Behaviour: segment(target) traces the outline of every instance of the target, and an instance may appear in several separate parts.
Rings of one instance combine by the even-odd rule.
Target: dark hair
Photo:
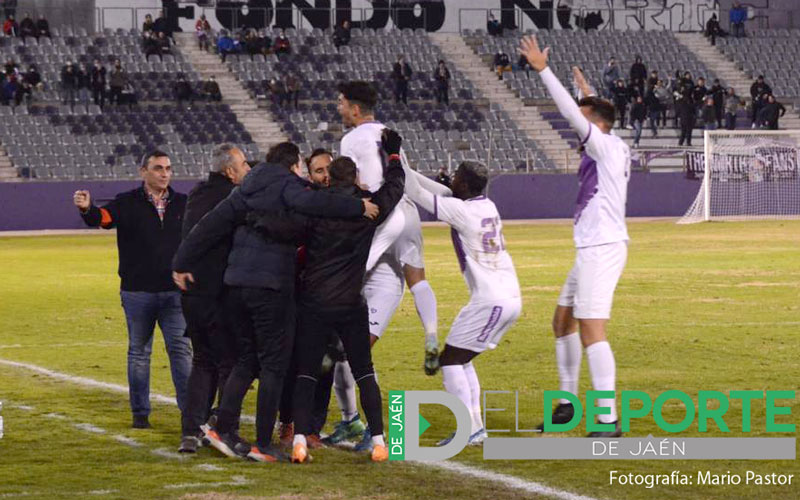
[[[581,107],[586,106],[590,107],[593,114],[607,123],[609,127],[613,126],[615,119],[615,110],[614,105],[604,99],[594,96],[582,98],[578,103]]]
[[[355,184],[357,173],[356,165],[351,158],[344,156],[335,159],[329,166],[330,184],[333,186],[346,186]]]
[[[312,152],[308,157],[305,162],[310,165],[310,164],[315,157],[323,155],[327,155],[333,158],[333,154],[328,150],[324,148],[317,148],[312,151]]]
[[[157,149],[153,149],[146,153],[142,156],[140,164],[140,168],[146,168],[150,160],[154,158],[162,158],[164,157],[169,158],[169,155],[165,152],[161,150]]]
[[[463,161],[457,168],[456,174],[465,184],[469,191],[468,196],[473,197],[482,194],[488,182],[488,171],[486,167],[479,162],[469,161]]]
[[[273,164],[289,169],[298,162],[300,151],[297,145],[291,142],[283,142],[275,145],[270,148],[266,155],[266,163]]]
[[[336,89],[343,95],[345,99],[361,106],[363,112],[372,111],[377,103],[378,96],[376,91],[370,83],[363,81],[352,81],[340,83]]]

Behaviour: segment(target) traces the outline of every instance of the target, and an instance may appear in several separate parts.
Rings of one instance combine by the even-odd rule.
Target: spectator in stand
[[[647,114],[647,110],[642,97],[637,95],[631,107],[631,120],[634,131],[634,138],[633,147],[638,149],[644,122]]]
[[[105,103],[105,89],[107,81],[107,72],[105,67],[104,67],[99,59],[95,59],[93,66],[90,69],[90,77],[91,81],[90,83],[93,101],[98,106],[103,107]]]
[[[503,35],[503,28],[499,21],[498,21],[490,11],[487,22],[487,30],[488,34],[492,36],[499,37]]]
[[[122,68],[120,60],[116,60],[115,63],[114,68],[111,72],[109,79],[110,95],[110,102],[113,104],[122,104],[121,99],[123,90],[124,90],[128,83],[128,76],[126,71]]]
[[[19,32],[20,36],[24,39],[29,37],[36,38],[37,34],[35,24],[33,20],[30,16],[30,14],[26,13],[24,18],[19,26]]]
[[[495,55],[494,60],[494,67],[499,80],[503,80],[503,73],[512,71],[511,63],[509,57],[506,53],[499,49]]]
[[[21,95],[19,91],[20,87],[17,81],[16,75],[7,75],[2,87],[2,101],[5,106],[13,102],[15,105],[19,105],[19,101],[21,100]]]
[[[244,47],[244,51],[250,56],[251,60],[254,55],[262,53],[258,42],[258,37],[255,30],[248,30],[245,35],[243,43]]]
[[[614,106],[618,113],[619,123],[619,128],[625,128],[625,120],[627,112],[627,108],[630,101],[629,91],[625,84],[624,80],[619,79],[615,88],[614,86],[613,98]]]
[[[19,28],[18,23],[14,20],[14,16],[8,16],[3,26],[3,31],[6,36],[19,36]]]
[[[658,70],[652,70],[650,74],[650,76],[647,80],[647,83],[646,88],[648,89],[652,89],[656,84],[659,80]]]
[[[211,31],[211,27],[204,13],[196,23],[195,30],[200,50],[209,51],[209,42]]]
[[[524,71],[526,72],[526,76],[530,77],[530,71],[531,67],[527,59],[524,55],[520,55],[519,60],[518,58],[516,70],[521,71],[525,70]]]
[[[699,77],[696,84],[693,89],[692,99],[696,107],[696,111],[699,113],[705,102],[705,99],[709,92],[707,87],[705,85],[705,80],[703,77]]]
[[[266,29],[262,29],[259,33],[258,40],[259,46],[261,47],[262,53],[265,56],[271,53],[272,47],[272,40],[267,33]]]
[[[271,94],[273,103],[279,106],[283,106],[288,100],[284,83],[277,79],[273,78],[270,80],[269,87]]]
[[[337,50],[339,47],[349,45],[351,38],[351,26],[350,21],[345,19],[341,23],[340,25],[335,28],[333,35],[333,42]]]
[[[640,96],[643,97],[643,93],[640,91],[640,87],[637,81],[629,80],[627,86],[628,94],[631,102],[635,101],[635,98]]]
[[[298,76],[294,72],[287,75],[285,82],[285,86],[287,94],[287,101],[289,104],[294,103],[295,110],[298,108],[299,92],[300,92],[301,82]]]
[[[709,90],[709,94],[713,97],[716,117],[717,129],[721,129],[723,125],[722,124],[724,111],[725,89],[721,85],[719,79],[714,79],[712,87]]]
[[[159,54],[162,60],[164,55],[171,55],[171,42],[169,38],[164,34],[166,33],[160,32],[157,39],[159,50]]]
[[[437,103],[444,103],[445,105],[449,105],[449,84],[451,76],[449,70],[446,66],[444,60],[439,60],[437,68],[434,71],[434,78],[436,86],[436,97]]]
[[[730,86],[725,101],[725,128],[728,130],[734,130],[736,127],[736,119],[739,108],[744,104],[741,100],[735,93],[735,89]]]
[[[768,94],[765,98],[765,103],[762,107],[759,113],[759,121],[761,128],[765,128],[771,130],[779,130],[779,118],[784,116],[786,112],[786,108],[781,103],[777,101],[774,95]]]
[[[746,36],[744,26],[744,24],[748,16],[748,12],[747,8],[742,6],[739,2],[735,2],[729,13],[730,28],[731,32],[734,37],[742,37]]]
[[[218,84],[215,80],[215,78],[212,74],[203,84],[202,91],[205,98],[212,101],[221,101],[222,97],[220,89]]]
[[[37,38],[44,36],[44,37],[51,38],[49,23],[44,15],[40,15],[40,16],[36,24],[37,34]]]
[[[704,125],[705,130],[717,130],[716,116],[716,112],[715,105],[713,97],[709,96],[705,98],[701,113],[701,118],[703,119]]]
[[[681,132],[679,142],[679,146],[683,146],[685,142],[688,147],[691,147],[692,135],[696,118],[696,111],[692,96],[693,96],[693,87],[683,86],[676,101],[676,116],[680,118],[681,128]]]
[[[163,9],[159,11],[159,17],[154,21],[153,32],[157,35],[163,32],[166,36],[171,37],[172,33],[167,19],[165,16]]]
[[[84,62],[80,62],[76,73],[77,91],[78,98],[81,104],[85,106],[89,104],[90,90],[91,76],[89,71]]]
[[[78,83],[77,78],[77,72],[76,72],[72,62],[70,60],[61,72],[61,85],[63,92],[63,98],[62,102],[63,104],[72,106],[75,102]]]
[[[186,80],[185,76],[181,74],[176,82],[174,86],[174,90],[177,101],[180,106],[186,101],[191,105],[193,102],[193,90],[191,84]]]
[[[17,75],[18,71],[18,67],[17,63],[12,58],[8,58],[6,64],[5,63],[4,71],[7,77]]]
[[[662,80],[659,80],[653,89],[655,96],[659,102],[659,114],[661,126],[666,128],[667,122],[667,115],[673,103],[672,94],[664,85]]]
[[[146,14],[145,19],[142,26],[142,33],[144,34],[148,32],[154,32],[155,30],[155,25],[153,21],[152,17],[150,14]]]
[[[448,167],[444,165],[440,167],[440,168],[436,177],[436,182],[449,188],[451,187],[451,179],[448,173]]]
[[[712,14],[711,18],[710,18],[706,24],[704,35],[709,38],[710,38],[712,47],[716,44],[716,38],[724,36],[724,34],[721,28],[716,14]]]
[[[637,87],[639,91],[639,95],[644,95],[644,90],[647,77],[647,70],[645,65],[643,64],[641,56],[637,55],[634,62],[630,68],[629,77],[630,82]]]
[[[39,92],[43,90],[43,86],[40,73],[39,74],[35,65],[31,65],[28,72],[23,76],[22,80],[21,91],[28,102],[33,101],[33,92]]]
[[[218,52],[221,57],[223,64],[226,60],[227,55],[234,53],[234,43],[232,39],[227,31],[223,31],[220,35],[217,41],[217,48]]]
[[[142,49],[146,56],[146,57],[155,56],[161,56],[161,48],[158,40],[155,35],[153,31],[148,31],[143,34],[142,45]]]
[[[245,49],[245,43],[241,33],[236,33],[233,38],[233,47],[232,51],[236,54],[240,54],[244,53]]]
[[[690,88],[694,88],[695,84],[694,84],[691,72],[687,71],[686,71],[680,79],[679,84],[679,89],[680,91],[680,86],[684,86]]]
[[[274,52],[279,55],[284,54],[291,54],[291,43],[289,39],[285,34],[285,30],[281,30],[280,34],[276,39],[274,43]]]
[[[617,82],[621,79],[621,74],[614,57],[611,57],[608,62],[603,72],[603,82],[606,87],[606,94],[608,98],[613,98],[615,94],[615,90],[617,86]]]
[[[647,114],[649,119],[651,132],[652,132],[652,137],[657,137],[657,126],[662,112],[661,103],[656,93],[656,88],[658,84],[658,83],[648,89],[644,99],[644,104],[647,109]]]
[[[400,55],[393,67],[392,78],[395,84],[395,102],[402,102],[407,105],[409,85],[413,72],[410,66],[406,61],[404,55]]]
[[[757,127],[757,120],[759,111],[765,103],[763,96],[773,93],[771,87],[765,83],[764,77],[763,75],[759,75],[756,81],[751,86],[750,91],[752,102],[752,129]]]

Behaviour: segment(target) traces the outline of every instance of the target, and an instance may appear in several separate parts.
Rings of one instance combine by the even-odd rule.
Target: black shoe
[[[570,403],[560,403],[553,412],[552,417],[552,424],[564,424],[569,422],[573,418],[574,414],[574,406]],[[537,431],[544,432],[544,422],[537,427]]]
[[[194,436],[183,436],[178,451],[180,453],[196,453],[198,449],[202,446],[201,438]]]
[[[139,429],[147,429],[151,428],[148,417],[147,415],[133,415],[133,419],[132,428]]]
[[[619,421],[618,419],[617,421],[609,423],[615,425],[615,429],[614,431],[592,432],[587,435],[587,437],[592,438],[610,438],[621,437],[622,433]]]
[[[251,449],[250,444],[233,432],[222,434],[218,433],[213,427],[204,427],[205,439],[209,441],[210,446],[216,449],[225,455],[231,457],[246,457]]]
[[[275,446],[271,445],[266,448],[261,448],[255,445],[253,445],[245,456],[254,461],[266,463],[289,462],[289,456],[284,452]]]

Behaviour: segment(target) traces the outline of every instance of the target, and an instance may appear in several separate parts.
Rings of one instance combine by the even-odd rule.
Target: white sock
[[[414,298],[415,305],[426,335],[426,343],[438,342],[437,331],[438,326],[437,309],[437,303],[435,295],[427,280],[423,280],[409,288]]]
[[[578,332],[561,337],[557,337],[555,342],[556,358],[559,375],[559,389],[577,395],[580,369],[582,356],[582,346]],[[561,398],[560,403],[570,403],[570,401]]]
[[[307,446],[307,441],[305,435],[299,434],[295,434],[294,437],[293,441],[293,445],[295,445],[299,443],[303,445],[303,446]]]
[[[352,420],[357,414],[355,383],[348,361],[336,362],[335,367],[333,389],[342,414],[342,420],[347,421]]]
[[[385,446],[384,438],[383,435],[379,435],[375,436],[372,436],[371,441],[372,439],[372,443],[375,447],[375,445]]]
[[[444,387],[447,392],[456,396],[462,401],[466,408],[472,408],[472,397],[470,384],[464,369],[464,365],[447,365],[441,367],[443,378],[443,383]],[[472,429],[471,434],[475,432],[478,429]],[[472,427],[475,425],[473,420]]]
[[[471,405],[469,406],[472,419],[472,434],[484,428],[481,410],[481,393],[479,380],[475,369],[471,361],[463,365],[465,374],[469,384],[471,396]]]
[[[592,380],[594,390],[615,391],[615,360],[608,341],[601,341],[586,347],[587,360]],[[609,415],[601,415],[598,417],[601,423],[610,423],[617,420],[617,414],[615,404],[615,398],[609,399],[599,399],[597,403],[599,407],[609,407],[611,411]]]

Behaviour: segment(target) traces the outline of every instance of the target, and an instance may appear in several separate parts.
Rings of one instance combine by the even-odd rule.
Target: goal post
[[[695,200],[678,223],[685,224],[707,221],[774,219],[800,218],[800,130],[779,130],[775,131],[757,130],[705,130],[704,135],[704,148],[702,161],[695,161],[694,165],[702,165],[702,180]],[[694,171],[695,176],[699,177],[700,172]]]

